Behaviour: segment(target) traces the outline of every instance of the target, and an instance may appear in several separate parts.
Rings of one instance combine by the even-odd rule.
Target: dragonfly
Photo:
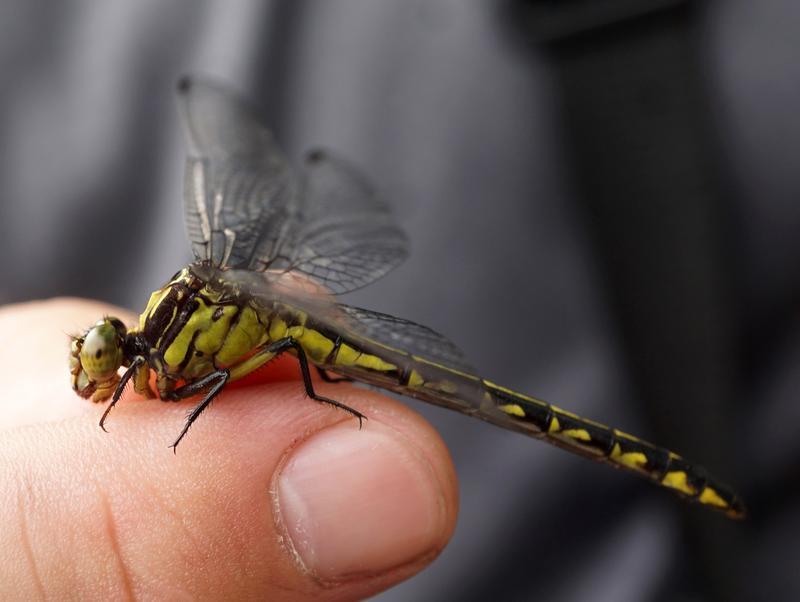
[[[643,477],[687,499],[736,519],[746,516],[744,504],[732,489],[674,452],[530,396],[518,393],[479,376],[453,343],[427,327],[400,318],[336,302],[335,295],[353,291],[383,277],[408,256],[408,238],[396,222],[389,207],[355,166],[335,153],[322,149],[308,151],[300,170],[293,171],[269,130],[246,102],[224,85],[201,78],[183,77],[176,89],[188,141],[184,188],[184,220],[195,260],[153,293],[136,326],[129,328],[118,318],[106,316],[70,342],[71,385],[77,394],[98,403],[110,399],[100,421],[101,429],[130,380],[137,394],[170,402],[200,395],[172,447],[174,451],[197,419],[229,384],[259,369],[286,352],[297,359],[307,396],[352,415],[361,424],[366,415],[336,400],[317,393],[310,371],[315,367],[325,379],[353,381],[431,403],[552,444],[560,448]],[[155,392],[150,384],[154,372]]]

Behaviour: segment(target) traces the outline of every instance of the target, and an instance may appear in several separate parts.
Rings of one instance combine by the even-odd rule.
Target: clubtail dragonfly
[[[101,427],[130,379],[139,394],[171,401],[202,394],[173,445],[174,449],[197,418],[231,381],[238,380],[287,351],[298,359],[307,396],[352,414],[361,423],[365,415],[315,391],[309,367],[451,409],[542,440],[564,449],[640,475],[688,499],[740,519],[745,506],[731,489],[673,452],[477,376],[453,343],[426,327],[399,318],[334,302],[332,295],[353,291],[383,276],[407,257],[407,238],[368,183],[350,163],[325,149],[309,152],[297,177],[272,137],[245,102],[224,87],[208,81],[184,78],[178,84],[179,105],[188,131],[189,151],[185,172],[184,217],[196,262],[176,273],[166,285],[153,293],[136,327],[128,329],[118,318],[106,317],[72,340],[70,360],[72,387],[82,397],[98,402],[112,398],[100,422]],[[156,392],[150,387],[151,372],[155,373]]]

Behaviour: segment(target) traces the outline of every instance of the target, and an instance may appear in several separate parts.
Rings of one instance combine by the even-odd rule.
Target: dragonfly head
[[[120,379],[117,373],[124,360],[125,355],[123,348],[127,330],[125,326],[119,319],[112,317],[105,317],[87,330],[84,335],[73,337],[70,354],[70,370],[72,377],[72,387],[82,397],[87,398],[92,397],[93,401],[101,401],[110,397]]]

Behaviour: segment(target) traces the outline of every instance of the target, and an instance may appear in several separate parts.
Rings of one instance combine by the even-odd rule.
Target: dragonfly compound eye
[[[81,367],[90,381],[97,383],[105,382],[116,378],[116,374],[124,359],[122,344],[124,332],[124,327],[120,328],[121,322],[114,318],[106,318],[99,322],[88,331],[82,341],[78,340],[80,344],[79,359]]]

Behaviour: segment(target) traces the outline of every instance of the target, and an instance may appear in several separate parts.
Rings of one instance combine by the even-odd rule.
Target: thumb
[[[208,598],[345,599],[366,597],[405,579],[427,565],[442,549],[453,531],[458,497],[452,465],[440,438],[418,415],[389,398],[343,384],[315,386],[323,393],[363,412],[368,418],[362,429],[347,414],[306,399],[300,382],[290,380],[224,390],[173,454],[169,447],[193,402],[175,404],[124,396],[110,418],[108,435],[97,428],[100,406],[79,415],[0,431],[0,598],[55,597],[172,597],[179,595]],[[66,301],[41,303],[41,315],[26,306],[30,329],[47,328],[54,332],[52,345],[65,345],[59,326],[47,322]],[[42,366],[41,383],[66,379],[66,359],[63,366]],[[27,401],[39,385],[52,396],[53,385],[25,382]],[[62,404],[84,404],[65,386]],[[21,317],[13,307],[4,309],[0,318]],[[8,404],[14,404],[14,385],[3,392]],[[97,319],[87,314],[86,324]]]

